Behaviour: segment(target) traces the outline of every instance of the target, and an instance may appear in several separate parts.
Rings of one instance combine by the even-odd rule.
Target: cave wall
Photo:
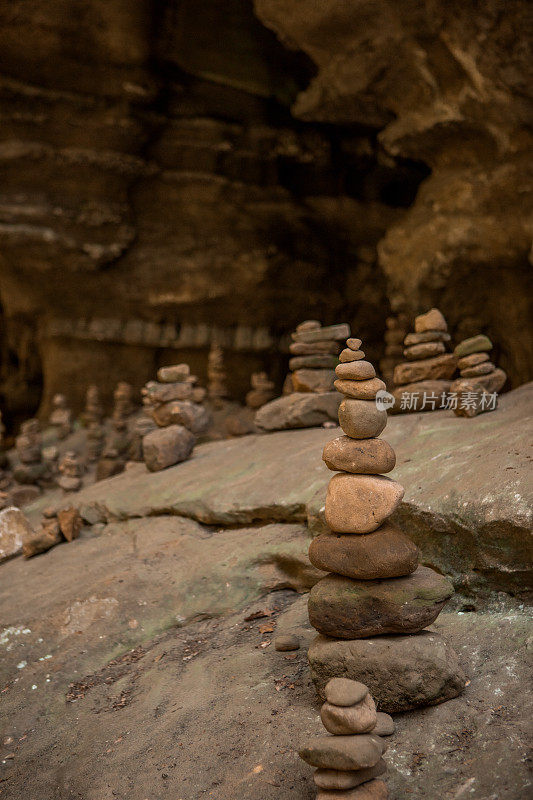
[[[485,330],[499,342],[501,361],[516,385],[531,376],[532,348],[528,325],[527,133],[526,50],[521,24],[527,3],[345,2],[214,0],[84,0],[74,15],[67,0],[30,0],[0,9],[0,171],[0,285],[2,352],[0,402],[13,420],[34,411],[39,400],[44,414],[55,391],[64,391],[79,411],[87,383],[99,383],[110,401],[110,384],[124,378],[139,386],[165,361],[188,359],[203,379],[210,342],[219,340],[226,350],[233,396],[243,397],[252,370],[265,366],[279,382],[287,361],[277,352],[288,331],[306,316],[332,322],[347,319],[366,340],[369,357],[379,358],[385,317],[391,309],[411,314],[440,303],[457,335]]]

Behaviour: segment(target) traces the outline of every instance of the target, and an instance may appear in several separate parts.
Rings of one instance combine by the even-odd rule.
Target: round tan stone
[[[408,360],[420,360],[437,356],[443,354],[445,351],[445,345],[441,342],[426,342],[428,343],[423,343],[406,347],[403,352],[404,357]]]
[[[459,359],[457,363],[457,367],[461,370],[470,368],[487,361],[489,361],[489,357],[488,353],[484,352],[477,352]]]
[[[382,712],[377,712],[377,717],[376,726],[372,730],[373,733],[380,736],[388,736],[394,734],[395,730],[395,724],[393,718],[389,714]]]
[[[339,379],[360,380],[366,380],[372,378],[376,375],[374,366],[369,362],[365,360],[360,360],[344,363],[340,363],[335,369],[336,374]]]
[[[376,475],[356,475],[345,473],[339,473],[332,477],[328,486],[325,508],[326,523],[332,531],[340,533],[355,533],[362,534],[374,532],[396,510],[404,495],[404,488],[397,482],[384,476]]]
[[[386,747],[385,743],[378,737],[368,734],[357,736],[336,736],[326,735],[313,738],[299,750],[299,754],[302,759],[312,766],[322,768],[344,770],[357,770],[372,767],[378,762]]]
[[[351,362],[361,360],[365,358],[365,353],[361,350],[352,350],[348,348],[342,350],[339,356],[339,360],[343,363],[347,362]]]
[[[433,308],[425,314],[420,315],[415,318],[415,332],[418,333],[428,331],[447,331],[447,323],[442,313],[437,308]]]
[[[358,338],[349,338],[346,340],[346,344],[348,348],[355,351],[360,349],[362,342],[362,340]]]
[[[330,679],[324,688],[325,698],[327,702],[337,706],[351,706],[362,701],[369,691],[367,686],[358,681],[351,679],[339,677],[335,677]]]
[[[350,535],[322,534],[314,538],[310,545],[309,556],[311,563],[319,569],[357,579],[370,580],[405,576],[415,571],[418,565],[418,548],[408,537],[390,523],[386,522],[374,532],[358,536]]]
[[[370,400],[375,398],[378,391],[386,390],[386,384],[380,379],[376,377],[369,380],[360,381],[346,380],[335,380],[334,385],[337,391],[350,398],[365,400]]]
[[[385,773],[387,769],[386,763],[381,757],[375,766],[355,771],[351,771],[324,769],[319,769],[314,772],[314,783],[321,789],[326,789],[335,791],[351,789]],[[335,797],[339,800],[344,796],[336,794]]]
[[[386,410],[378,408],[374,400],[360,400],[348,398],[342,401],[339,407],[338,417],[340,426],[346,435],[354,439],[366,439],[378,436],[384,429],[387,423],[387,414]]]
[[[340,793],[336,791],[330,791],[326,790],[318,792],[316,800],[387,800],[390,798],[386,784],[381,780],[371,780],[360,785],[353,789]]]
[[[374,700],[368,693],[362,701],[352,706],[344,707],[340,707],[327,702],[322,705],[320,714],[322,723],[328,732],[337,735],[360,734],[366,733],[373,730],[377,722],[377,714]]]
[[[359,474],[380,474],[390,472],[395,466],[396,458],[393,448],[384,440],[380,438],[359,439],[353,439],[348,436],[342,436],[328,442],[324,447],[322,458],[330,470],[336,470]]]
[[[453,587],[448,579],[426,567],[419,566],[410,576],[372,581],[355,580],[338,575],[331,574],[322,579],[311,589],[308,602],[309,619],[313,627],[325,636],[335,639],[364,639],[385,634],[409,634],[418,632],[432,624],[453,592]]]

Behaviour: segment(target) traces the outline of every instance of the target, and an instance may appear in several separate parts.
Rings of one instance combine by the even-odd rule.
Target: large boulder
[[[309,392],[294,392],[266,404],[258,410],[254,421],[258,428],[267,431],[312,427],[319,426],[326,422],[337,422],[339,405],[342,401],[342,395],[335,391],[330,391],[317,394]]]

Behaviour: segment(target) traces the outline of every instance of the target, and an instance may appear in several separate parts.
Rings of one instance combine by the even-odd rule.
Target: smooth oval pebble
[[[461,370],[470,368],[484,362],[489,361],[489,354],[485,352],[479,352],[460,358],[457,363],[457,367]]]
[[[338,364],[334,371],[339,379],[360,380],[365,380],[370,379],[376,376],[375,368],[369,361],[363,360],[358,360],[339,364]]]
[[[348,338],[346,341],[346,346],[350,349],[355,351],[360,349],[361,348],[362,340],[358,338]]]
[[[340,436],[327,443],[324,447],[322,457],[329,469],[334,471],[339,470],[354,473],[379,474],[389,472],[395,467],[396,457],[393,449],[388,442],[380,438],[361,439],[357,440],[346,436]]]
[[[281,652],[298,650],[300,647],[300,642],[297,636],[289,634],[277,636],[274,640],[274,647],[276,651],[281,651]]]
[[[485,334],[479,334],[479,335],[465,339],[456,346],[453,353],[459,358],[479,352],[486,352],[491,350],[493,346],[491,341]]]
[[[387,736],[392,735],[395,731],[395,724],[393,718],[389,714],[382,712],[377,712],[377,720],[376,725],[371,732],[380,736]]]
[[[347,706],[351,706],[360,702],[365,698],[369,691],[368,687],[361,682],[346,678],[337,677],[329,680],[324,689],[326,701],[334,705],[343,707]]]
[[[364,734],[359,736],[340,736],[324,735],[312,739],[299,750],[299,756],[313,767],[344,770],[356,770],[375,766],[385,749],[385,743],[371,734]]]
[[[365,358],[365,353],[361,350],[352,350],[348,348],[342,350],[339,356],[339,362],[351,362],[361,360]]]
[[[377,716],[375,703],[371,695],[367,694],[365,698],[360,702],[354,705],[346,707],[340,707],[327,702],[322,705],[320,713],[322,723],[328,732],[337,735],[360,734],[369,732],[373,732],[377,722]]]
[[[321,570],[357,579],[372,580],[405,576],[415,571],[418,565],[418,548],[409,538],[389,522],[385,522],[382,526],[372,533],[358,536],[326,533],[313,538],[309,548],[309,559],[314,566]]]
[[[388,790],[386,785],[382,780],[376,779],[362,784],[352,790],[340,793],[336,791],[331,791],[326,790],[318,792],[316,800],[388,800],[389,796]]]
[[[365,400],[369,400],[374,399],[379,391],[386,390],[386,384],[380,379],[376,377],[369,380],[359,381],[347,380],[339,379],[335,380],[334,385],[337,391],[349,398]]]
[[[378,762],[372,767],[356,771],[351,771],[324,769],[320,769],[316,770],[313,777],[316,786],[322,789],[328,789],[337,791],[351,789],[385,773],[387,769],[386,763],[381,757]]]
[[[384,476],[374,475],[354,475],[346,473],[338,473],[330,480],[327,491],[325,507],[325,520],[330,529],[339,533],[369,533],[376,530],[396,509],[404,496],[404,488],[397,482]]]
[[[405,348],[403,352],[404,357],[408,360],[419,360],[432,357],[437,356],[445,352],[445,347],[443,343],[439,342],[428,342],[410,346]]]
[[[378,408],[374,400],[362,400],[347,398],[342,401],[339,407],[338,416],[340,425],[345,434],[351,438],[356,439],[366,439],[376,437],[384,430],[388,419],[386,410]]]

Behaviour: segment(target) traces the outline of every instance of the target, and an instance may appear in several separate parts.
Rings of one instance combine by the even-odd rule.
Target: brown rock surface
[[[365,353],[361,350],[352,350],[346,347],[339,355],[339,362],[344,363],[358,361],[365,358]]]
[[[261,430],[272,431],[319,426],[326,422],[338,421],[338,409],[343,397],[336,391],[318,394],[307,392],[295,392],[281,397],[266,404],[259,409],[255,417],[255,423]]]
[[[148,469],[153,473],[181,462],[188,458],[192,452],[195,442],[194,434],[181,425],[175,424],[153,431],[144,436],[142,444],[144,461]]]
[[[485,352],[478,352],[463,357],[458,359],[457,366],[459,370],[467,369],[487,361],[489,361],[489,354]]]
[[[429,330],[427,331],[415,333],[411,332],[407,334],[403,340],[403,344],[407,347],[431,342],[449,342],[451,338],[449,333],[442,331],[435,331]]]
[[[441,311],[436,308],[432,308],[427,313],[417,316],[414,323],[415,333],[422,333],[428,331],[438,331],[447,332],[447,323]]]
[[[380,438],[364,439],[355,440],[347,436],[342,436],[328,442],[323,449],[322,457],[329,469],[334,471],[338,470],[353,473],[381,474],[390,472],[395,466],[396,458],[393,448],[384,440]]]
[[[468,378],[482,376],[487,375],[491,373],[495,370],[495,366],[492,362],[488,361],[461,370],[461,377]]]
[[[328,485],[325,506],[325,515],[326,521],[331,530],[341,533],[366,534],[376,530],[395,510],[403,498],[405,490],[398,482],[381,475],[356,475],[345,473],[338,473],[332,477]]]
[[[322,570],[357,579],[371,580],[378,578],[391,578],[410,574],[416,570],[418,563],[418,548],[410,539],[390,523],[385,523],[374,532],[360,536],[324,534],[314,538],[309,549],[309,557],[314,566]]]
[[[332,574],[320,580],[311,590],[308,607],[310,622],[320,633],[333,638],[354,639],[371,637],[386,634],[405,634],[416,633],[427,627],[434,621],[453,592],[452,584],[444,577],[426,567],[421,566],[409,576],[377,581],[367,581],[355,580]]]
[[[408,360],[420,360],[437,356],[445,352],[445,347],[443,343],[439,342],[428,342],[406,347],[403,352],[404,357]]]

